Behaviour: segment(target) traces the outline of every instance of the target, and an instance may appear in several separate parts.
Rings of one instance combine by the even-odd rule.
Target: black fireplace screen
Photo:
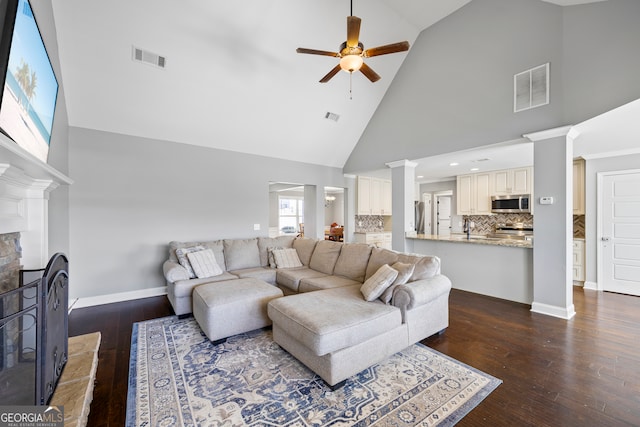
[[[67,360],[68,348],[68,261],[64,254],[55,254],[43,270],[20,270],[20,286],[0,295],[0,385],[0,401],[4,405],[41,405],[48,404]]]

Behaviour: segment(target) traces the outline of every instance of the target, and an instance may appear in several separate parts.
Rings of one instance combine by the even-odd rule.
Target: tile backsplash
[[[462,220],[467,219],[474,222],[474,227],[471,231],[472,234],[486,234],[495,231],[496,224],[511,223],[522,223],[532,225],[533,223],[533,215],[529,214],[519,214],[505,214],[483,215],[464,215]]]
[[[576,238],[585,238],[585,215],[574,215],[573,218],[573,237]]]
[[[355,215],[355,232],[377,232],[384,231],[385,218],[380,215]]]

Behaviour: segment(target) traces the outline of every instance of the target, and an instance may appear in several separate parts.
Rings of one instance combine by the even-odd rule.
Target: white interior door
[[[432,199],[431,194],[427,193],[423,193],[424,208],[425,234],[433,234],[432,223]]]
[[[600,229],[600,247],[601,251],[600,264],[603,273],[600,278],[604,290],[640,296],[640,172],[631,172],[602,176],[601,184]]]
[[[437,221],[438,229],[438,235],[449,235],[451,230],[451,196],[437,196],[437,210],[438,216]]]

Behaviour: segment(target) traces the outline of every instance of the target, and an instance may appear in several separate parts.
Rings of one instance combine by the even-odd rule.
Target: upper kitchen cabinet
[[[491,192],[492,172],[473,174],[457,176],[457,215],[487,215],[491,214]]]
[[[377,178],[362,176],[358,176],[357,181],[357,215],[391,215],[392,211],[391,207],[392,203],[391,185],[391,181]]]
[[[584,160],[578,159],[573,161],[573,215],[585,215],[585,175]]]
[[[511,169],[495,171],[492,173],[493,177],[493,195],[527,194],[533,194],[532,185],[533,181],[532,176],[533,167],[525,167],[523,168]]]

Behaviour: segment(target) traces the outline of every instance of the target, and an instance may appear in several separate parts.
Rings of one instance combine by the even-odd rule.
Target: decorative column
[[[533,301],[531,311],[570,320],[575,314],[573,302],[572,259],[573,225],[572,169],[573,145],[567,134],[572,127],[568,126],[530,134],[523,135],[534,143],[534,184],[535,198],[533,202],[535,238],[533,244]],[[545,204],[540,202],[544,196]]]
[[[414,231],[415,212],[414,203],[415,179],[415,169],[418,164],[405,159],[385,164],[392,169],[392,209],[393,213],[392,218],[392,248],[397,251],[406,252],[411,252],[412,248],[407,247],[406,233]]]

